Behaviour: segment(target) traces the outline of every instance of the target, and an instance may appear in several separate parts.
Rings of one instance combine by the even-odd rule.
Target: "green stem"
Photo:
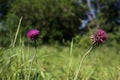
[[[16,31],[15,37],[13,43],[12,47],[13,45],[13,49],[14,48],[16,41],[20,28],[20,27],[22,20],[22,15],[21,17]]]
[[[79,67],[77,71],[76,72],[76,76],[75,74],[74,80],[77,80],[78,75],[81,69],[81,67],[85,59],[90,52],[93,48],[93,45],[83,56],[79,64]]]
[[[70,52],[69,59],[68,69],[67,80],[69,80],[70,70],[71,70],[72,58],[73,46],[73,40],[72,40],[70,48]]]
[[[30,80],[30,76],[33,64],[33,63],[35,60],[37,52],[37,47],[36,40],[34,40],[34,42],[35,52],[32,60],[30,66],[30,70],[28,78],[28,80]]]
[[[34,62],[36,57],[37,51],[37,44],[36,40],[34,40],[34,44],[35,52],[32,60],[32,64]]]
[[[34,48],[35,46],[35,51],[33,59],[34,62],[37,52],[37,43],[35,39],[34,41],[34,46],[35,44]]]

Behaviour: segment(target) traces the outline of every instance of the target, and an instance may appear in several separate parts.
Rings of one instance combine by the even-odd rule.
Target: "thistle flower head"
[[[101,29],[99,30],[92,35],[91,38],[94,44],[100,44],[105,42],[107,38],[108,37],[106,32],[103,30]]]
[[[36,29],[32,29],[28,31],[27,36],[29,39],[33,40],[37,40],[40,33],[40,31]]]

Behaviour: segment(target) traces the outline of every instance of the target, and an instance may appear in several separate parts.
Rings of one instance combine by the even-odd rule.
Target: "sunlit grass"
[[[37,48],[38,52],[36,57],[36,61],[33,62],[33,64],[30,75],[29,76],[30,68],[30,63],[35,51],[34,47],[25,46],[23,45],[24,46],[19,46],[14,48],[2,49],[0,52],[0,80],[42,80],[73,80],[77,67],[78,69],[79,62],[84,53],[87,49],[82,49],[78,47],[74,46],[72,48],[72,53],[70,52],[71,48],[70,47],[60,46],[57,47],[53,46],[43,45]],[[114,47],[103,46],[99,46],[101,47],[97,48],[90,53],[90,54],[85,60],[82,66],[80,73],[78,77],[78,80],[119,80],[120,74],[120,68],[119,70],[120,64],[120,60],[119,55],[120,57],[120,52],[118,53],[114,53],[116,52]]]

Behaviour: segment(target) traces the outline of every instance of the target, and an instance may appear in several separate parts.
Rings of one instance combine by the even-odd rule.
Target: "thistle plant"
[[[78,70],[77,70],[75,75],[74,80],[77,80],[78,75],[81,69],[81,67],[85,59],[92,50],[94,48],[99,45],[103,43],[105,43],[106,39],[108,38],[107,34],[104,30],[100,29],[97,31],[92,35],[90,36],[92,37],[90,37],[93,43],[93,44],[89,50],[84,54],[79,64],[79,66]]]
[[[35,60],[35,59],[37,52],[37,41],[39,37],[40,31],[36,29],[32,29],[28,31],[27,36],[31,41],[34,41],[34,45],[35,49],[36,52],[35,52],[31,62],[30,70],[28,80],[29,80],[31,72],[32,65]]]
[[[37,46],[37,42],[40,32],[39,30],[35,29],[30,29],[32,30],[28,31],[27,36],[30,40],[34,41],[34,45],[36,52],[34,55],[33,60],[34,60],[37,53],[37,48],[36,50]]]
[[[30,29],[32,30],[28,31],[27,35],[30,40],[35,41],[38,39],[40,32],[39,30],[35,29]]]

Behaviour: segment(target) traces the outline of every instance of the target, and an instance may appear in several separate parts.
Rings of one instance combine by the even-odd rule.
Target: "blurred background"
[[[55,44],[53,43],[65,44],[73,39],[75,39],[75,41],[81,45],[89,45],[88,38],[85,36],[96,29],[101,28],[108,32],[109,38],[108,43],[111,44],[115,45],[119,43],[120,43],[120,0],[0,0],[0,47],[8,47],[13,41],[21,15],[23,17],[19,33],[17,39],[17,43],[18,45],[20,39],[24,40],[24,43],[27,44],[27,38],[26,33],[31,29],[35,28],[40,30],[40,39],[37,43],[48,44]]]

